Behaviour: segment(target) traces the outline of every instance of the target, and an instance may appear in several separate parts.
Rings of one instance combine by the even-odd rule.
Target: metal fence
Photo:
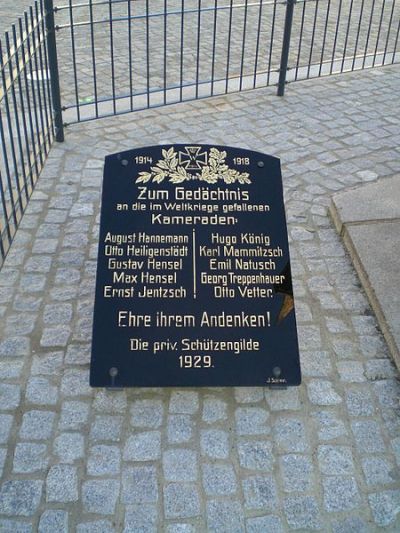
[[[12,27],[11,32],[6,32],[4,40],[0,40],[0,170],[0,267],[4,259],[43,166],[55,135],[55,130],[51,84],[47,75],[52,54],[49,49],[50,39],[46,32],[46,18],[43,1],[37,0]],[[61,130],[58,135],[62,138]]]
[[[36,0],[33,6],[17,21],[0,45],[0,266],[6,254],[54,139],[62,142],[66,125],[153,107],[257,88],[276,85],[282,97],[287,84],[294,81],[395,63],[398,59],[400,0],[151,0],[64,0],[65,4],[55,5],[52,0]]]
[[[399,0],[151,0],[85,0],[75,3],[70,0],[56,8],[57,39],[62,43],[60,50],[61,78],[64,92],[65,122],[72,123],[153,107],[233,92],[279,84],[278,94],[282,96],[286,84],[294,81],[393,63],[396,59],[399,35]]]

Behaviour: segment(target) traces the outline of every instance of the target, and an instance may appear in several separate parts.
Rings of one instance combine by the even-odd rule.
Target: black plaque
[[[229,386],[298,385],[301,380],[289,254],[279,159],[252,151],[222,146],[194,145],[168,145],[141,148],[105,157],[94,318],[90,383],[94,387],[167,386]]]

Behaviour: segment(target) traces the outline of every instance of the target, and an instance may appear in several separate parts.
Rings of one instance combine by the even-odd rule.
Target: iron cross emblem
[[[185,148],[186,152],[179,151],[179,164],[187,170],[199,170],[202,166],[207,165],[207,152],[200,153],[201,147],[195,146],[186,146]]]

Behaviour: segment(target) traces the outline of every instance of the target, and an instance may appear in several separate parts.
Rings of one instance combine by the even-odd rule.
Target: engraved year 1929
[[[181,355],[179,358],[179,362],[180,368],[211,368],[213,367],[212,363],[212,359],[210,355]]]

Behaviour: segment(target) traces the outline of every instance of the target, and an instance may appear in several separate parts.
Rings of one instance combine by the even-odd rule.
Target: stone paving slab
[[[400,288],[399,283],[400,257],[397,252],[400,248],[400,176],[395,176],[333,195],[330,211],[338,232],[342,235],[345,245],[349,252],[364,289],[368,296],[397,367],[400,368]]]
[[[0,276],[0,532],[205,532],[327,531],[333,533],[395,531],[400,530],[400,452],[399,375],[351,262],[327,212],[332,193],[372,179],[395,176],[399,171],[398,144],[399,124],[393,110],[398,109],[400,72],[395,66],[291,85],[285,99],[276,98],[272,88],[141,112],[69,128],[65,142],[53,148]],[[303,375],[301,387],[281,391],[260,388],[132,389],[116,392],[90,389],[88,377],[103,160],[106,154],[146,145],[177,142],[225,144],[262,151],[281,158],[290,242]]]
[[[332,200],[332,215],[334,218],[334,222],[339,232],[343,231],[344,226],[356,223],[364,223],[378,221],[400,219],[400,174],[395,176],[360,186],[335,194]],[[378,176],[373,170],[367,171],[367,174],[371,179],[376,179]]]

